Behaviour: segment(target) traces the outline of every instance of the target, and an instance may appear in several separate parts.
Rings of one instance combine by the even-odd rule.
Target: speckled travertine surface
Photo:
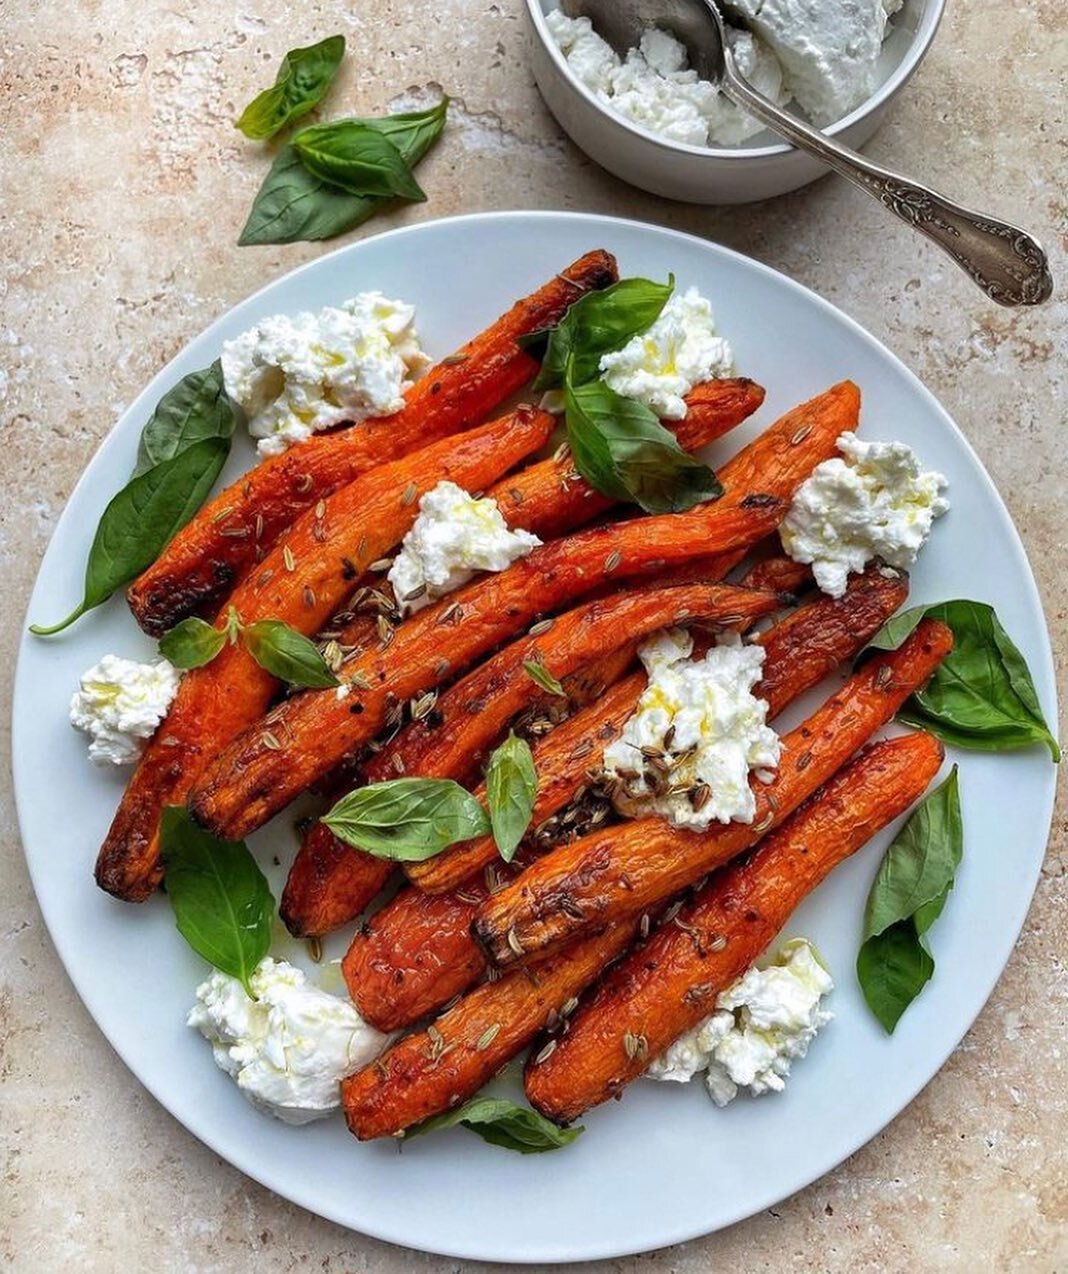
[[[1036,313],[999,312],[929,248],[834,179],[764,206],[718,212],[661,203],[604,175],[568,144],[542,106],[528,72],[521,0],[372,0],[146,6],[127,0],[64,4],[0,7],[0,227],[0,409],[3,716],[7,719],[17,633],[37,565],[66,496],[124,403],[199,329],[263,282],[326,250],[321,244],[238,250],[235,237],[265,166],[261,151],[233,130],[230,122],[290,46],[343,30],[351,48],[334,101],[372,114],[417,87],[440,83],[455,97],[445,141],[420,172],[431,201],[363,227],[364,235],[397,223],[482,208],[569,208],[626,214],[706,234],[780,268],[838,304],[897,352],[933,389],[968,434],[1007,500],[1031,555],[1053,630],[1063,693],[1068,626],[1064,601],[1068,483],[1063,460],[1067,307],[1062,298]],[[0,1259],[18,1269],[358,1270],[378,1272],[456,1267],[354,1235],[279,1200],[217,1159],[160,1109],[120,1064],[72,992],[44,930],[21,857],[5,754],[0,863]],[[889,1129],[825,1180],[730,1231],[677,1249],[603,1266],[615,1270],[1068,1270],[1068,1001],[1064,785],[1045,870],[1019,946],[988,1007],[943,1071]],[[1068,276],[1068,21],[1061,0],[953,0],[934,49],[870,152],[1034,229],[1049,245],[1062,291]]]

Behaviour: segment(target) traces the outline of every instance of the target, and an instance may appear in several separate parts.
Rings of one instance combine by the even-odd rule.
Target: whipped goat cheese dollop
[[[494,498],[476,498],[453,482],[441,481],[421,498],[417,515],[387,575],[401,610],[412,613],[470,580],[476,572],[500,572],[541,544],[540,538],[524,530],[510,530]]]
[[[749,775],[764,776],[778,764],[781,749],[778,735],[766,725],[767,703],[751,692],[760,678],[765,654],[761,647],[744,643],[737,636],[725,636],[700,659],[691,659],[693,640],[683,630],[666,630],[644,644],[639,651],[649,681],[619,739],[604,749],[603,770],[614,783],[613,801],[621,813],[634,816],[659,814],[678,827],[706,828],[714,821],[752,823],[757,809]]]
[[[647,1071],[648,1078],[664,1081],[686,1082],[701,1074],[716,1106],[726,1106],[743,1088],[755,1096],[783,1090],[793,1061],[805,1056],[818,1031],[834,1017],[822,1004],[823,997],[833,989],[833,980],[806,939],[786,943],[773,963],[766,968],[752,967],[718,997],[716,1011],[703,1023],[677,1040]]]
[[[145,746],[165,716],[177,692],[181,673],[164,659],[143,663],[108,654],[82,675],[70,705],[70,721],[73,726],[89,735],[88,755],[97,764],[129,765],[137,762]]]
[[[351,1003],[308,984],[304,973],[287,962],[266,958],[261,961],[249,980],[256,999],[251,1000],[238,980],[216,970],[196,990],[196,1003],[188,1015],[187,1023],[212,1044],[216,1064],[233,1078],[244,1095],[258,1108],[289,1124],[303,1124],[330,1114],[340,1105],[339,1081],[373,1061],[391,1038],[366,1024]]]
[[[911,566],[930,534],[934,520],[951,507],[943,494],[948,484],[941,473],[923,470],[915,452],[903,442],[864,442],[848,431],[836,440],[841,456],[821,463],[798,490],[779,531],[784,550],[793,560],[811,565],[819,588],[833,597],[843,596],[849,573],[862,571],[868,562],[877,557],[900,570]]]
[[[225,343],[221,361],[227,395],[242,408],[261,455],[276,455],[319,432],[339,424],[391,415],[403,406],[403,394],[428,363],[414,325],[415,307],[374,292],[361,293],[338,307],[326,307],[317,314],[277,315],[265,319],[236,339]]]
[[[640,401],[663,419],[678,420],[686,415],[685,395],[701,382],[730,375],[733,369],[733,356],[729,342],[718,334],[711,303],[692,286],[685,293],[672,295],[653,324],[618,350],[604,355],[600,361],[601,377],[609,387],[622,396]]]

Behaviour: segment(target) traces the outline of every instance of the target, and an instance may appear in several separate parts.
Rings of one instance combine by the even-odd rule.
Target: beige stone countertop
[[[1065,432],[1068,257],[1068,19],[1062,0],[952,0],[933,49],[869,153],[1035,231],[1051,250],[1060,296],[1038,312],[1003,312],[988,301],[933,249],[834,178],[762,206],[712,211],[661,202],[609,178],[569,144],[542,105],[529,72],[521,0],[370,0],[216,4],[44,1],[0,6],[0,244],[0,402],[3,719],[7,720],[18,631],[40,558],[70,490],[123,406],[188,339],[258,286],[340,243],[237,249],[236,236],[266,165],[261,151],[231,127],[239,108],[270,79],[284,50],[342,30],[350,47],[332,103],[370,115],[414,88],[438,83],[455,99],[446,136],[419,173],[431,199],[364,226],[356,235],[455,212],[505,208],[577,209],[627,215],[703,234],[778,268],[836,303],[896,352],[938,396],[969,436],[1009,505],[1037,573],[1057,652],[1063,702],[1068,644]],[[284,1202],[223,1163],[161,1109],[119,1062],[68,985],[34,901],[15,827],[5,727],[0,885],[0,1260],[19,1270],[388,1271],[460,1268],[348,1232]],[[1068,1270],[1068,938],[1064,782],[1048,858],[1024,931],[993,999],[941,1073],[889,1128],[827,1178],[727,1232],[656,1254],[589,1267],[601,1270]]]

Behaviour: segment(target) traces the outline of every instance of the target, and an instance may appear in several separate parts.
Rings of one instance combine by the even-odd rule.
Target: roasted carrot
[[[782,554],[774,554],[755,563],[745,574],[742,579],[743,586],[795,594],[812,584],[812,576],[811,567],[797,562]]]
[[[402,1039],[373,1063],[341,1083],[341,1098],[349,1129],[361,1140],[395,1135],[433,1115],[455,1106],[475,1093],[552,1020],[568,1002],[629,944],[635,929],[630,925],[621,925],[580,942],[539,966],[536,977],[529,977],[522,971],[478,988],[437,1019],[431,1028]]]
[[[445,439],[389,465],[382,466],[324,499],[299,519],[253,575],[246,578],[232,595],[232,603],[246,625],[263,618],[279,619],[309,636],[318,631],[351,589],[351,579],[402,537],[414,518],[418,496],[447,474],[474,487],[503,472],[544,444],[554,426],[551,417],[532,408],[520,408],[511,415],[454,439]],[[186,674],[164,723],[140,759],[99,855],[96,876],[100,886],[121,899],[140,901],[151,893],[161,876],[157,830],[163,806],[181,803],[197,775],[219,750],[254,722],[268,743],[274,736],[262,719],[278,684],[241,645],[227,644],[213,662]]]
[[[427,373],[409,390],[404,408],[396,415],[308,440],[280,456],[266,460],[215,498],[174,538],[154,564],[135,581],[126,594],[135,618],[146,632],[157,637],[181,619],[224,597],[234,582],[259,561],[281,532],[306,510],[371,469],[476,424],[519,389],[537,371],[537,362],[517,345],[517,338],[557,323],[571,305],[588,291],[606,287],[618,278],[615,259],[605,251],[595,251],[585,255],[509,311],[484,332]]]
[[[551,1120],[567,1124],[591,1107],[619,1094],[625,1085],[643,1073],[649,1062],[713,1012],[718,995],[756,960],[802,900],[836,867],[917,800],[939,769],[944,752],[940,744],[927,734],[915,734],[872,745],[828,782],[747,858],[715,875],[676,916],[611,970],[571,1017],[569,1032],[555,1038],[554,1047],[541,1049],[526,1064],[526,1093],[532,1105]]]
[[[763,833],[779,823],[833,773],[924,684],[952,647],[952,631],[936,621],[923,621],[899,650],[873,657],[807,721],[782,739],[782,757],[771,783],[754,783],[757,808],[753,824],[729,823],[698,832],[675,828],[659,817],[631,821],[566,845],[534,863],[518,880],[490,898],[481,908],[472,930],[496,967],[509,967],[522,958],[540,958],[585,931],[641,914],[751,847]]]
[[[435,687],[514,634],[540,613],[556,610],[609,581],[656,571],[700,556],[749,547],[778,525],[795,490],[816,464],[832,453],[838,433],[856,424],[860,393],[851,382],[844,382],[781,419],[741,454],[747,459],[740,472],[760,474],[759,486],[730,487],[720,500],[685,513],[643,518],[591,530],[545,545],[500,574],[478,580],[405,621],[385,649],[358,654],[345,669],[369,687],[340,702],[333,692],[306,692],[280,708],[280,748],[264,744],[261,731],[251,730],[227,747],[195,785],[189,800],[198,821],[219,834],[239,837],[255,829],[378,733],[388,716],[404,700]]]

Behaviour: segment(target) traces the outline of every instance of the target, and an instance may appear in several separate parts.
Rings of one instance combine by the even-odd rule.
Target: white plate
[[[463,1129],[413,1142],[401,1155],[393,1143],[358,1145],[337,1119],[297,1131],[257,1114],[212,1062],[207,1045],[182,1023],[204,965],[177,936],[165,898],[139,907],[116,903],[94,887],[90,869],[123,787],[123,774],[98,771],[86,761],[84,739],[66,724],[68,700],[79,674],[106,651],[145,657],[153,649],[117,599],[56,640],[24,638],[18,664],[13,720],[15,786],[23,840],[38,899],[57,949],[90,1013],[129,1067],[170,1112],[218,1154],[271,1189],[334,1221],[400,1244],[472,1259],[544,1262],[617,1256],[689,1239],[766,1208],[816,1179],[879,1132],[933,1076],[979,1012],[1013,948],[1036,882],[1053,811],[1054,768],[1040,748],[1005,756],[960,754],[966,854],[950,904],[931,935],[938,968],[931,984],[888,1039],[865,1009],[852,974],[865,895],[887,836],[846,863],[805,903],[788,930],[814,938],[835,973],[834,1020],[782,1094],[714,1109],[699,1086],[639,1084],[586,1119],[586,1135],[565,1151],[525,1158],[486,1145]],[[217,358],[222,344],[266,314],[319,307],[371,287],[414,301],[429,350],[442,355],[580,254],[598,245],[617,253],[622,271],[696,285],[713,299],[722,330],[733,342],[739,369],[768,387],[759,417],[731,439],[732,448],[789,407],[848,375],[864,390],[863,433],[906,440],[950,479],[953,510],[938,526],[914,576],[913,601],[967,596],[992,602],[1029,663],[1047,719],[1056,720],[1051,652],[1033,577],[1007,511],[965,439],[924,387],[883,347],[831,306],[775,272],[708,242],[650,226],[593,216],[517,213],[462,218],[417,226],[349,246],[272,283],[198,336],[147,388],[107,438],[72,495],[45,557],[29,609],[34,620],[53,621],[77,600],[87,545],[101,508],[132,469],[140,426],[163,391],[180,376]],[[253,841],[266,868],[275,852],[286,864],[295,846],[291,817],[282,817]],[[251,449],[240,446],[227,476],[249,463]]]

